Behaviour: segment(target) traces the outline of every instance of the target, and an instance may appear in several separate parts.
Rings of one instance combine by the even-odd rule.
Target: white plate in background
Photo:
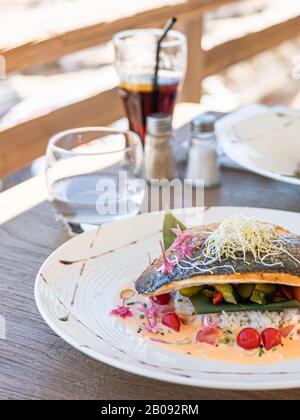
[[[224,151],[234,162],[251,171],[272,179],[295,185],[300,185],[300,179],[293,177],[296,171],[300,169],[300,111],[288,109],[284,111],[274,111],[254,116],[233,125],[219,135],[220,144]]]

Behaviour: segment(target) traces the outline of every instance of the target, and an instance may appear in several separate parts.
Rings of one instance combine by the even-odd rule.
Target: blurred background
[[[181,101],[200,102],[208,110],[227,112],[251,102],[260,102],[266,104],[284,104],[294,107],[300,106],[300,2],[293,0],[253,0],[225,1],[141,0],[0,0],[0,54],[6,59],[7,75],[0,83],[0,190],[6,189],[43,171],[44,160],[36,159],[43,154],[48,136],[69,126],[107,124],[122,117],[123,110],[115,89],[119,82],[113,65],[114,57],[111,35],[119,30],[133,27],[158,26],[173,14],[173,7],[179,20],[178,29],[188,33],[190,45],[190,66],[187,76],[187,81],[194,77],[196,81],[183,91]],[[199,16],[195,12],[199,4]]]

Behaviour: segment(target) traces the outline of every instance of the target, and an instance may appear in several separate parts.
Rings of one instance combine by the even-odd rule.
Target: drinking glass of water
[[[77,233],[87,230],[92,227],[135,215],[139,212],[145,194],[145,185],[142,179],[143,161],[143,150],[141,141],[138,135],[130,131],[119,130],[111,128],[79,128],[56,134],[50,139],[47,151],[47,164],[46,175],[49,194],[49,198],[55,208],[58,218],[70,227],[72,232]]]

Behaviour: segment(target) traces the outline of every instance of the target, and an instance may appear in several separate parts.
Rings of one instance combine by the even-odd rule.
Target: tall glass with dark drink
[[[168,115],[172,115],[176,101],[179,87],[184,76],[186,67],[187,47],[185,35],[171,30],[161,45],[159,57],[159,62],[157,78],[155,78],[155,72],[157,52],[157,44],[161,34],[161,30],[155,29],[148,30],[136,30],[123,32],[114,36],[114,41],[116,53],[116,65],[120,80],[120,86],[119,93],[124,102],[126,113],[129,120],[130,129],[140,135],[142,141],[144,141],[146,130],[146,120],[148,116],[154,113],[163,113]]]

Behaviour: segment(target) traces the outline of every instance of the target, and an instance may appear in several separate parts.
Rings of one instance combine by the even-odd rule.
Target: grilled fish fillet
[[[272,267],[268,267],[256,261],[249,256],[249,260],[247,264],[242,260],[237,260],[229,259],[215,263],[212,269],[212,274],[202,273],[194,269],[184,270],[179,267],[175,266],[173,272],[169,274],[163,274],[158,271],[164,262],[162,256],[151,263],[136,281],[135,286],[138,293],[145,295],[158,295],[193,286],[204,285],[254,283],[276,284],[300,287],[300,265],[295,259],[300,260],[300,236],[295,235],[277,226],[278,235],[289,240],[286,249],[291,256],[287,254],[283,254],[274,260],[270,259],[268,263],[280,262],[283,265]],[[192,233],[197,245],[201,247],[211,232],[218,228],[218,224],[191,228],[187,232]],[[193,257],[201,257],[203,249],[194,248]],[[169,258],[173,258],[173,251],[168,249],[167,254]],[[224,269],[224,265],[229,266]]]

